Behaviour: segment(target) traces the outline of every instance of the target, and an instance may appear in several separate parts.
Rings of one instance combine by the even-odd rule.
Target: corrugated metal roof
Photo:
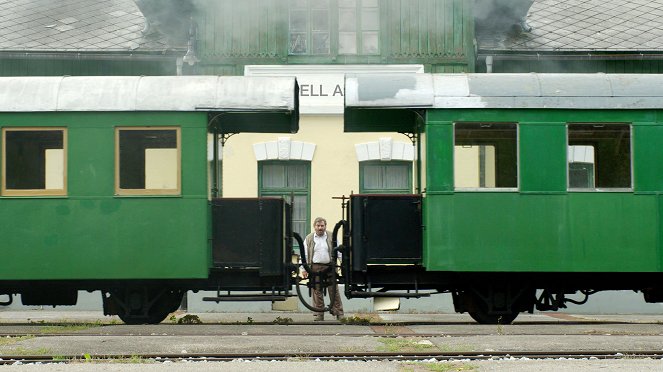
[[[516,28],[510,33],[477,35],[479,48],[483,50],[532,51],[620,51],[630,52],[651,51],[663,51],[663,0],[633,0],[629,1],[611,0],[536,0],[529,10],[527,18],[528,25],[532,27],[531,32],[515,32]]]
[[[163,51],[174,48],[182,48],[186,49],[186,45],[176,45],[163,34],[155,33],[144,36],[141,32],[145,25],[145,18],[132,0],[59,0],[55,1],[33,0],[0,0],[0,51],[23,51],[34,52],[43,51],[52,52],[56,51],[67,52],[122,52],[145,51]]]
[[[346,106],[371,108],[388,107],[472,108],[548,108],[603,109],[663,109],[663,75],[613,74],[530,74],[419,74],[408,77],[398,76],[397,80],[387,75],[353,76],[346,77]],[[400,87],[392,81],[406,82]]]
[[[0,112],[78,111],[235,111],[252,110],[275,111],[294,111],[296,103],[296,79],[289,77],[244,77],[222,76],[159,76],[157,77],[0,77]]]

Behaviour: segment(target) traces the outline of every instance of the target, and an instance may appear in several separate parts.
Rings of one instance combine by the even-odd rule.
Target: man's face
[[[322,221],[318,221],[320,222],[315,223],[314,228],[317,236],[323,236],[325,232],[326,228],[326,223]]]

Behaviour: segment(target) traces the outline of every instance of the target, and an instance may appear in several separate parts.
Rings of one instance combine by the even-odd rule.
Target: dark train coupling
[[[592,290],[566,291],[543,289],[537,297],[536,302],[536,309],[539,311],[556,311],[563,308],[567,308],[566,303],[569,303],[577,305],[585,304],[588,300],[589,296],[600,291],[597,290]],[[579,292],[584,295],[584,299],[580,300],[575,300],[567,297],[567,295],[572,295]]]
[[[337,223],[334,229],[332,241],[335,247],[332,251],[332,256],[329,264],[318,264],[314,270],[311,260],[307,256],[303,238],[297,232],[293,233],[293,237],[297,242],[300,248],[300,253],[298,265],[295,272],[295,286],[298,298],[303,305],[308,309],[314,312],[320,313],[331,312],[334,307],[337,296],[338,287],[336,284],[342,279],[342,266],[338,265],[339,253],[343,251],[343,246],[338,246],[336,237],[339,229],[343,222]],[[317,307],[306,300],[302,293],[302,286],[307,286],[309,298],[313,298],[313,290],[320,291],[323,295],[329,295],[330,300],[328,305],[323,307]]]

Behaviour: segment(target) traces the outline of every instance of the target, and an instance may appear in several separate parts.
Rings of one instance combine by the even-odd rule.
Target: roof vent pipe
[[[493,56],[489,56],[491,55],[487,56],[486,56],[485,60],[486,68],[486,73],[492,73],[493,71]]]

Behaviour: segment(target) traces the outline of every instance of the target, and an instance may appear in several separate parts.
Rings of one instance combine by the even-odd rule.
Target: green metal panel
[[[659,220],[660,202],[657,195],[634,195],[630,193],[572,193],[561,195],[477,192],[427,196],[425,212],[426,267],[430,270],[471,271],[612,272],[654,272],[663,270],[659,241],[661,224]]]
[[[518,131],[519,135],[519,179],[520,190],[524,192],[565,192],[567,188],[566,165],[566,153],[567,135],[565,126],[553,123],[520,123]]]
[[[11,233],[3,234],[0,250],[7,263],[0,270],[0,279],[104,279],[207,278],[210,257],[208,243],[208,217],[206,155],[206,129],[207,119],[205,113],[35,113],[31,114],[0,114],[0,126],[64,126],[68,127],[67,167],[68,197],[0,197],[0,226]],[[114,126],[146,126],[181,126],[182,195],[175,197],[114,197]]]
[[[597,59],[567,60],[561,60],[542,56],[538,59],[529,60],[495,59],[493,63],[493,72],[498,73],[513,73],[526,72],[549,73],[592,73],[596,72],[613,73],[663,73],[663,61],[659,60],[646,60],[636,61],[614,60],[600,60],[600,54],[592,53],[592,57]],[[477,66],[477,72],[486,72],[485,62],[481,59]]]
[[[426,162],[427,192],[424,199],[424,263],[428,270],[452,271],[613,272],[663,272],[663,263],[661,242],[663,203],[660,194],[663,189],[663,168],[660,149],[663,138],[660,112],[651,110],[429,110],[427,114],[426,139]],[[632,123],[635,192],[566,192],[567,169],[566,164],[566,126],[568,122]],[[519,122],[520,191],[454,192],[453,187],[453,122]]]
[[[426,174],[427,178],[426,187],[428,193],[441,192],[449,192],[453,190],[453,127],[451,122],[442,123],[434,122],[429,122],[426,128]]]
[[[279,60],[287,54],[287,28],[288,22],[287,1],[273,0],[249,0],[245,1],[223,0],[197,0],[196,5],[197,11],[196,16],[199,24],[198,51],[204,62],[212,61],[216,62],[229,59],[239,63],[237,60],[252,61],[256,64],[260,61]]]
[[[661,145],[663,142],[663,126],[659,123],[657,126],[652,123],[634,123],[633,128],[633,157],[634,178],[635,189],[639,192],[659,192],[663,190],[663,151],[661,151]]]
[[[61,76],[65,75],[74,76],[107,76],[176,75],[176,66],[175,59],[162,61],[146,61],[124,60],[113,61],[101,60],[78,60],[74,59],[70,60],[54,59],[29,59],[0,59],[0,76]],[[75,58],[74,53],[71,58]]]

